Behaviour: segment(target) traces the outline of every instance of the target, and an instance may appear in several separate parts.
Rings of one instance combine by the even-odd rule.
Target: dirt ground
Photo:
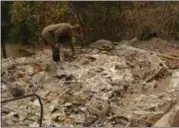
[[[154,38],[148,41],[140,41],[133,44],[133,46],[139,48],[151,51],[154,51],[164,53],[173,51],[175,52],[177,51],[178,53],[179,47],[179,41],[166,41],[159,38]],[[23,46],[19,44],[7,43],[6,46],[7,53],[8,57],[22,57],[29,56],[34,53],[44,49],[45,48],[47,48],[47,45],[46,47],[42,46],[38,47],[30,46],[31,45],[25,46],[25,45]]]
[[[39,51],[43,49],[40,47],[36,47],[28,45],[22,45],[18,43],[7,43],[5,44],[7,55],[7,57],[11,57],[15,58],[20,57],[26,57],[30,56]]]

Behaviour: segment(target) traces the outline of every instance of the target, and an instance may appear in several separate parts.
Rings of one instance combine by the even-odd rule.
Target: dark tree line
[[[13,3],[11,2],[2,2],[1,5],[1,49],[3,56],[1,57],[6,58],[7,56],[5,45],[4,43],[8,36],[8,34],[12,25],[10,21],[10,17],[8,13],[11,5]]]
[[[119,41],[123,39],[129,39],[135,37],[142,39],[147,39],[151,36],[158,36],[162,38],[169,39],[179,39],[179,2],[125,2],[99,1],[93,2],[95,1],[60,1],[24,1],[6,2],[2,1],[1,4],[2,9],[1,13],[2,13],[1,17],[2,21],[10,25],[4,25],[4,29],[1,24],[3,35],[9,35],[9,39],[10,39],[14,42],[21,42],[24,44],[30,43],[30,44],[34,43],[39,44],[41,36],[40,33],[43,28],[44,27],[53,23],[67,22],[73,24],[79,23],[83,29],[84,35],[83,39],[77,40],[77,43],[87,45],[101,38],[110,40],[115,41]],[[2,36],[4,41],[6,36]]]

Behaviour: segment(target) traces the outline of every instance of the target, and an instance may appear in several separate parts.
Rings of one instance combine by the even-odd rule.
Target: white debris
[[[176,88],[179,89],[179,70],[177,70],[173,71],[173,72],[171,80],[171,84],[172,88]]]
[[[125,45],[117,45],[114,50],[113,50],[108,53],[104,53],[94,49],[78,50],[79,53],[73,61],[65,61],[63,60],[57,63],[52,62],[50,50],[45,50],[36,54],[32,57],[24,58],[8,59],[2,60],[2,71],[3,73],[2,78],[7,78],[12,83],[19,83],[19,86],[33,88],[33,93],[37,94],[42,98],[44,109],[44,115],[43,122],[44,126],[91,126],[126,126],[127,124],[131,124],[131,126],[140,126],[138,120],[145,119],[151,115],[160,114],[164,111],[172,100],[176,97],[175,90],[171,91],[157,92],[156,86],[158,80],[162,78],[164,73],[168,71],[168,68],[163,61],[154,54],[144,50]],[[38,127],[37,120],[40,107],[37,99],[31,98],[17,101],[22,106],[28,110],[24,115],[20,116],[20,120],[26,121],[27,126]],[[178,88],[179,86],[179,70],[174,70],[171,77],[171,84],[173,89]],[[14,111],[20,111],[21,108],[16,105],[10,105]],[[38,64],[42,67],[37,73],[33,70]],[[101,40],[99,45],[114,46],[109,42],[102,44],[103,40]],[[3,95],[7,93],[7,91],[3,91]],[[3,106],[7,106],[10,104],[8,103]],[[134,122],[130,122],[132,119]],[[31,106],[30,108],[27,103]]]

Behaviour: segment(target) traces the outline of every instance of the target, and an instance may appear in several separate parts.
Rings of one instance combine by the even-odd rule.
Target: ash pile
[[[44,109],[43,118],[43,126],[53,126],[57,127],[64,126],[72,127],[79,126],[104,127],[122,127],[127,126],[134,127],[153,126],[161,117],[165,115],[167,110],[177,99],[179,87],[179,68],[172,69],[156,54],[152,52],[127,45],[129,44],[112,43],[109,41],[99,40],[89,48],[84,49],[78,48],[75,58],[72,59],[67,57],[57,63],[52,62],[51,52],[48,48],[30,57],[14,58],[2,59],[1,65],[2,79],[3,83],[2,84],[2,101],[12,98],[12,94],[8,93],[14,90],[9,90],[9,86],[17,87],[24,90],[23,95],[32,94],[34,93],[40,96],[42,100]],[[2,104],[2,124],[5,126],[19,126],[38,127],[39,119],[40,106],[37,99],[33,98],[28,98]]]

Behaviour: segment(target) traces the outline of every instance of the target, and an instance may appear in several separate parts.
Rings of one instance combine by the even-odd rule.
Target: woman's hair
[[[72,29],[76,32],[80,34],[82,31],[82,29],[80,25],[79,24],[75,24],[75,26],[74,24]]]

